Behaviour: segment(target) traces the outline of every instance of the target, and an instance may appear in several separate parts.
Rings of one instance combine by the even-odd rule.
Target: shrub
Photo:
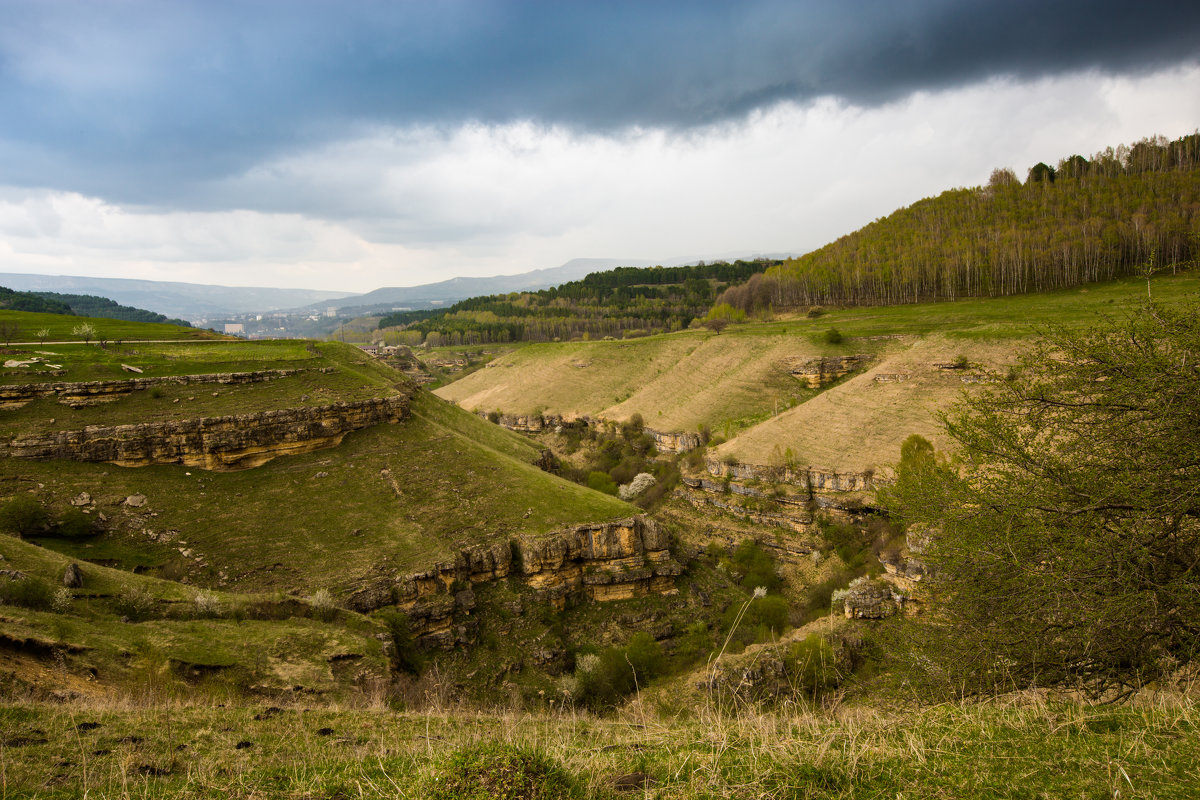
[[[195,595],[193,599],[193,605],[194,613],[197,618],[205,618],[220,617],[223,613],[223,607],[218,597],[214,593],[203,591]]]
[[[816,692],[836,686],[840,679],[833,650],[829,643],[818,634],[812,633],[803,639],[792,643],[785,660],[785,668],[795,689]]]
[[[53,608],[55,597],[53,588],[45,580],[32,576],[23,576],[15,580],[0,575],[0,603],[18,606],[36,610],[49,610]]]
[[[648,473],[643,472],[636,475],[630,483],[619,487],[619,495],[622,500],[632,500],[656,484],[654,476]]]
[[[836,328],[832,327],[825,331],[823,338],[824,342],[828,344],[835,345],[841,344],[845,341],[843,336]]]
[[[775,559],[753,540],[748,539],[741,542],[734,550],[729,559],[731,568],[740,575],[739,583],[748,589],[764,586],[768,592],[778,592],[782,585],[782,581],[778,575]]]
[[[69,612],[72,608],[74,596],[70,589],[65,587],[60,587],[54,592],[51,603],[51,610],[57,613],[61,614]]]
[[[656,676],[661,673],[665,661],[660,644],[645,632],[636,633],[624,648],[609,647],[598,654],[588,654],[579,658],[576,663],[577,701],[596,709],[615,706],[627,696]]]
[[[155,606],[155,599],[147,590],[140,586],[131,586],[123,589],[116,597],[114,601],[114,605],[116,612],[132,621],[139,621],[149,618]]]
[[[100,532],[94,518],[77,508],[70,508],[61,515],[54,529],[55,535],[67,538],[85,538],[93,536]]]
[[[48,530],[50,523],[50,515],[38,500],[27,494],[20,494],[7,501],[0,509],[0,528],[20,536],[27,537],[44,533]]]
[[[452,753],[433,777],[424,794],[432,800],[554,800],[558,798],[579,796],[580,792],[574,780],[559,764],[536,749],[497,742],[485,741],[463,747]]]
[[[599,471],[593,471],[588,474],[587,479],[587,484],[589,488],[611,495],[616,495],[618,491],[617,484],[608,473]]]
[[[337,616],[337,608],[331,593],[326,589],[323,588],[318,590],[307,599],[314,617],[323,621],[331,621]]]

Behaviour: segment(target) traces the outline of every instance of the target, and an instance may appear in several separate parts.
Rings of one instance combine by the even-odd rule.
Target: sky
[[[985,183],[994,167],[1011,167],[1023,178],[1030,166],[1158,135],[1176,138],[1200,129],[1200,2],[1088,0],[742,0],[735,2],[664,0],[391,0],[235,0],[0,0],[0,271],[354,291],[547,268],[581,257],[663,261],[809,251],[927,195]]]

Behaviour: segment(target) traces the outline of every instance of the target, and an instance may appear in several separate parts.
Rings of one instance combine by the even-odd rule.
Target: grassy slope
[[[912,432],[938,438],[933,412],[950,404],[964,386],[958,376],[932,366],[964,355],[980,367],[1001,368],[1041,329],[1050,325],[1086,325],[1102,314],[1120,314],[1145,300],[1145,281],[1130,279],[1054,293],[931,304],[834,310],[815,319],[790,319],[733,326],[720,335],[691,331],[630,341],[531,345],[497,360],[493,365],[437,390],[437,394],[471,409],[524,413],[536,411],[621,419],[640,412],[649,426],[662,430],[692,430],[704,423],[717,433],[739,434],[718,452],[753,463],[768,463],[775,446],[792,449],[800,463],[829,468],[861,470],[895,461],[899,443]],[[879,355],[869,374],[854,377],[820,393],[804,389],[786,373],[786,365],[821,355],[838,355],[862,352]],[[1189,275],[1155,277],[1153,288],[1156,301],[1174,302],[1200,295],[1200,278]],[[910,374],[909,382],[890,384],[872,381],[876,374]],[[834,327],[847,339],[840,345],[825,344],[824,334]]]
[[[30,640],[63,653],[59,669],[43,675],[44,667],[26,648],[0,648],[0,674],[8,672],[30,681],[93,696],[109,692],[117,683],[127,685],[150,681],[162,688],[183,688],[180,668],[200,668],[209,673],[235,668],[242,688],[249,685],[266,690],[285,690],[299,684],[311,691],[327,692],[345,688],[334,674],[332,662],[350,658],[357,670],[380,677],[387,674],[387,663],[376,637],[378,626],[363,617],[342,613],[336,623],[309,618],[302,604],[281,614],[278,597],[207,591],[212,604],[201,613],[195,604],[198,588],[83,562],[84,587],[74,591],[68,610],[61,613],[0,605],[0,635],[16,641]],[[71,558],[0,533],[0,555],[6,569],[16,570],[56,586]],[[136,594],[144,596],[145,614],[132,622],[121,620],[128,612],[121,598]],[[85,679],[88,669],[99,681]],[[271,619],[245,619],[258,615]]]
[[[166,562],[181,562],[193,580],[246,589],[348,590],[377,566],[406,574],[453,554],[457,548],[523,534],[538,535],[561,526],[628,516],[636,509],[616,499],[558,479],[527,463],[538,453],[515,436],[427,395],[418,395],[411,419],[350,434],[339,448],[277,459],[254,470],[216,474],[169,465],[129,469],[100,464],[0,461],[0,494],[9,495],[38,483],[37,496],[60,508],[82,490],[94,495],[99,511],[123,520],[122,529],[104,536]],[[147,507],[126,511],[120,504],[130,494],[146,494]],[[147,534],[168,532],[168,543],[151,543]]]
[[[159,340],[196,340],[225,338],[209,330],[188,328],[162,323],[148,323],[130,322],[110,319],[0,310],[0,323],[9,323],[16,327],[10,341],[39,341],[38,332],[44,329],[48,331],[45,341],[83,341],[80,337],[72,333],[73,329],[81,324],[90,323],[97,329],[97,337],[110,341]]]
[[[329,688],[334,682],[329,659],[336,654],[367,665],[382,663],[374,623],[328,625],[304,616],[254,620],[187,618],[199,586],[218,588],[221,606],[259,608],[267,597],[308,596],[327,588],[337,598],[358,588],[365,576],[419,572],[463,547],[631,515],[637,509],[614,498],[556,478],[532,465],[541,452],[535,444],[425,393],[415,395],[409,419],[349,434],[340,447],[278,459],[253,470],[217,474],[168,464],[134,469],[101,464],[0,459],[0,500],[28,492],[58,514],[82,491],[93,496],[92,514],[105,519],[102,536],[81,541],[41,538],[40,548],[0,534],[4,568],[21,570],[57,585],[68,557],[122,567],[119,571],[85,564],[88,582],[66,615],[0,606],[0,635],[83,648],[82,663],[98,666],[103,682],[124,681],[151,662],[243,667],[254,685]],[[166,386],[159,396],[147,389],[105,405],[75,410],[46,399],[0,413],[0,430],[7,434],[248,411],[395,393],[402,376],[352,347],[326,342],[314,350],[299,342],[138,345],[147,374],[186,374],[298,367],[311,368],[300,375],[253,386]],[[153,597],[156,610],[146,621],[122,625],[113,599],[133,586]],[[80,347],[67,369],[72,375],[118,377],[108,368],[114,348]],[[25,675],[37,659],[0,652],[0,660],[17,658]],[[137,509],[123,503],[132,494],[144,494],[149,502]],[[79,669],[58,676],[69,682]],[[334,366],[332,375],[316,368]]]
[[[0,436],[52,433],[59,430],[77,430],[89,425],[112,425],[260,412],[274,409],[322,405],[392,395],[404,384],[403,377],[352,347],[328,342],[309,350],[303,342],[216,343],[140,345],[135,351],[112,352],[85,345],[54,347],[56,364],[62,365],[68,374],[58,377],[43,375],[0,375],[5,383],[34,383],[54,381],[126,380],[132,377],[162,377],[270,370],[301,370],[296,374],[259,383],[236,385],[201,384],[165,385],[134,392],[118,399],[83,408],[69,408],[53,398],[39,398],[18,409],[0,411]],[[141,376],[122,371],[116,360],[144,369]],[[333,373],[319,372],[332,367]]]

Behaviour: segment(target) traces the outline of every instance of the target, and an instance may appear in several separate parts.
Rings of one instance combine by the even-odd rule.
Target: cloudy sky
[[[740,0],[504,1],[0,0],[0,271],[360,291],[430,282],[458,275],[515,274],[585,256],[659,260],[813,249],[897,208],[951,187],[983,184],[994,167],[1010,166],[1023,176],[1032,164],[1162,134],[1174,139],[1200,127],[1200,3],[1171,0],[996,0]]]

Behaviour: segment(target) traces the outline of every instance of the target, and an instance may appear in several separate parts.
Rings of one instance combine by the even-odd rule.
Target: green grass
[[[247,691],[289,691],[298,686],[310,692],[344,694],[355,682],[334,670],[336,661],[352,663],[355,670],[381,681],[387,675],[387,664],[375,635],[381,628],[365,617],[340,611],[336,620],[321,621],[305,603],[274,594],[243,594],[213,591],[81,561],[84,586],[69,592],[66,607],[51,611],[4,606],[0,618],[0,634],[9,640],[8,654],[33,659],[15,670],[16,675],[34,674],[46,651],[57,651],[58,676],[50,683],[68,687],[79,685],[86,674],[97,682],[82,687],[89,692],[106,692],[119,686],[130,692],[150,687],[183,697],[193,691],[198,680],[208,680],[236,697]],[[74,560],[51,550],[0,534],[0,551],[5,567],[57,587],[66,565]],[[24,641],[40,643],[41,651],[10,643]]]
[[[0,323],[7,323],[15,326],[11,342],[39,342],[39,331],[46,330],[45,342],[82,341],[81,337],[71,332],[80,324],[89,324],[95,326],[98,335],[92,339],[129,342],[137,340],[164,339],[210,339],[226,338],[209,330],[182,327],[163,323],[151,323],[133,322],[94,317],[84,317],[50,314],[0,310]]]
[[[90,544],[112,548],[116,544],[152,548],[198,582],[250,590],[348,591],[382,566],[401,575],[426,567],[466,546],[490,544],[520,535],[536,536],[564,526],[631,516],[637,509],[618,500],[559,479],[530,464],[539,452],[519,437],[427,395],[419,395],[410,419],[349,434],[339,448],[280,458],[253,470],[217,474],[171,465],[125,468],[104,464],[0,460],[0,497],[42,484],[36,496],[57,511],[82,490],[94,495],[97,510],[113,518],[108,533]],[[145,494],[149,502],[145,509],[128,509],[121,504],[131,494]],[[169,536],[169,546],[148,542],[148,533]],[[183,546],[191,550],[191,558],[177,553]],[[76,555],[84,545],[70,545]]]
[[[501,764],[518,748],[546,767],[532,772],[559,786],[570,781],[585,798],[615,797],[612,779],[640,771],[654,781],[646,796],[694,799],[727,797],[846,798],[942,797],[947,798],[1194,798],[1196,764],[1200,756],[1199,714],[1192,701],[1176,699],[1159,703],[1112,708],[1028,701],[1007,705],[953,706],[903,712],[866,709],[720,716],[701,708],[686,717],[663,717],[649,711],[606,720],[575,713],[494,714],[469,712],[395,713],[382,708],[274,707],[270,702],[226,709],[209,705],[43,704],[15,703],[0,707],[0,772],[6,797],[71,798],[85,796],[179,798],[426,797],[452,775],[482,775],[488,763]],[[467,780],[459,789],[465,797],[477,789]]]

